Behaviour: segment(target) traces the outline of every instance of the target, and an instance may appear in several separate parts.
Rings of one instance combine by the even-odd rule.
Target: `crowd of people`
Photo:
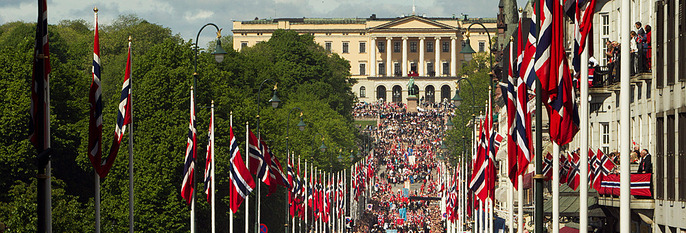
[[[440,201],[431,198],[440,198],[440,183],[438,169],[437,151],[445,127],[444,123],[448,113],[452,112],[452,105],[425,103],[419,112],[408,112],[403,104],[389,103],[377,103],[373,104],[360,104],[356,106],[355,117],[374,116],[378,117],[378,124],[374,126],[369,126],[362,129],[363,133],[368,134],[375,139],[374,160],[377,168],[374,175],[370,201],[373,207],[371,210],[365,209],[363,216],[368,216],[359,221],[355,232],[384,232],[389,229],[401,232],[444,232],[444,228],[440,208]],[[408,190],[406,184],[410,185]]]
[[[634,26],[636,30],[630,32],[631,37],[629,46],[631,55],[630,68],[631,75],[639,73],[651,72],[651,55],[652,51],[651,42],[651,38],[652,30],[650,25],[643,26],[641,22],[636,22]],[[611,80],[615,80],[619,78],[620,70],[620,59],[621,61],[620,52],[621,44],[616,41],[607,41],[606,44],[607,49],[605,55],[608,69]]]

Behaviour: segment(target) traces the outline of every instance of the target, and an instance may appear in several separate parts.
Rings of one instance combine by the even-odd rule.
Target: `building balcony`
[[[605,66],[598,66],[595,70],[592,85],[589,89],[589,94],[594,94],[596,93],[601,94],[619,90],[620,78],[616,71],[616,66],[614,73],[609,67]],[[631,83],[639,83],[648,80],[652,80],[652,73],[648,72],[641,73],[637,73],[632,75],[630,79]]]

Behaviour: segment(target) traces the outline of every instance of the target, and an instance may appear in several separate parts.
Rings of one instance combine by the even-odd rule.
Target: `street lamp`
[[[290,159],[289,140],[289,132],[290,126],[289,128],[290,116],[292,115],[292,111],[298,109],[296,110],[300,110],[300,120],[298,124],[297,125],[300,131],[304,131],[305,126],[306,126],[302,118],[303,114],[302,111],[299,107],[295,107],[290,110],[289,111],[287,118],[286,127],[286,143],[287,159],[286,164],[290,163]],[[289,203],[287,201],[285,210],[286,210],[285,224],[284,224],[286,231],[287,233],[289,228],[288,222],[289,224]],[[278,101],[275,107],[274,103],[273,101],[272,103],[272,107],[274,107],[274,108],[278,106]],[[275,97],[278,99],[275,92],[273,99],[272,97],[272,101]],[[290,200],[290,192],[288,192],[289,198]]]
[[[468,62],[472,60],[472,54],[476,53],[477,52],[473,50],[470,44],[470,42],[468,34],[467,33],[467,38],[465,42],[465,45],[460,52],[460,53],[464,55],[464,58],[466,62]]]
[[[212,25],[217,30],[216,35],[217,33],[217,40],[215,50],[212,54],[215,56],[215,61],[219,63],[223,61],[224,57],[227,53],[221,46],[221,40],[220,42],[221,34],[221,30],[216,24],[212,23],[207,23],[198,31],[195,42],[194,66],[193,81],[193,85],[191,88],[191,90],[193,94],[192,98],[195,99],[195,94],[192,90],[195,88],[196,90],[198,89],[197,82],[198,73],[197,70],[197,62],[199,49],[198,44],[199,36],[205,27]],[[191,215],[191,221],[194,221],[195,211],[193,207]],[[214,219],[214,203],[213,201],[212,212],[212,216]],[[195,176],[192,182],[194,188],[196,181],[195,183]],[[195,198],[195,190],[192,194],[193,196],[193,201]],[[193,228],[195,228],[195,224],[191,224]],[[194,231],[195,229],[190,230]],[[195,108],[195,106],[192,107]],[[211,188],[214,189],[214,187]],[[133,216],[133,214],[130,215]]]
[[[273,96],[270,100],[271,105],[273,108],[277,108],[280,101],[277,95],[277,83],[271,79],[264,79],[260,84],[258,90],[257,101],[256,106],[257,104],[257,113],[256,117],[257,119],[257,123],[256,127],[258,143],[261,139],[260,128],[259,130],[260,124],[260,112],[261,108],[260,107],[261,93],[262,87],[267,81],[271,81],[275,83],[273,90]],[[255,229],[259,230],[260,218],[260,212],[259,208],[255,212],[256,220],[255,225]],[[257,188],[258,196],[257,194],[258,203],[260,203],[261,195],[259,195],[260,191],[260,186],[258,183]],[[288,221],[286,221],[285,226],[286,230],[288,230]],[[246,214],[246,220],[247,218],[247,212]],[[288,208],[285,209],[288,211]]]

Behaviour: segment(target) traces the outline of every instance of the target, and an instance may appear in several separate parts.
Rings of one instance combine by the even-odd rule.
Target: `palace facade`
[[[418,97],[428,102],[438,102],[445,99],[450,99],[456,87],[457,74],[466,58],[460,52],[466,40],[467,27],[474,22],[482,23],[494,37],[496,30],[496,19],[442,18],[435,18],[413,15],[394,18],[378,18],[374,15],[366,19],[354,18],[294,18],[260,19],[233,22],[233,48],[237,50],[268,40],[276,29],[294,30],[300,33],[313,35],[315,41],[328,51],[336,53],[350,62],[351,68],[350,73],[358,82],[352,87],[360,102],[390,101],[406,103],[408,94],[407,84],[411,73],[414,77],[416,87],[419,91]],[[488,35],[482,27],[475,25],[469,29],[470,45],[478,52],[488,52]]]

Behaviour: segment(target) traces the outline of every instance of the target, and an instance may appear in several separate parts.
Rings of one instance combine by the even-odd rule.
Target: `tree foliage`
[[[168,28],[131,15],[121,16],[110,25],[100,25],[103,101],[103,154],[109,154],[126,62],[128,36],[132,37],[133,76],[133,127],[127,128],[133,131],[135,228],[139,232],[186,232],[189,226],[189,210],[179,194],[181,184],[190,106],[190,91],[197,61],[196,112],[198,141],[195,177],[202,177],[205,164],[205,149],[211,104],[214,100],[216,140],[215,145],[218,225],[220,232],[227,232],[228,212],[229,127],[232,119],[234,132],[244,156],[246,121],[255,132],[259,105],[260,132],[285,167],[287,151],[320,168],[339,170],[348,166],[350,161],[332,162],[338,151],[356,150],[355,144],[357,133],[352,123],[351,108],[356,99],[351,90],[354,80],[350,78],[349,62],[334,54],[328,53],[308,35],[300,35],[291,31],[277,31],[270,40],[239,52],[230,48],[231,37],[223,37],[223,47],[228,53],[223,63],[216,63],[209,53],[201,51],[196,61],[192,41],[185,41]],[[87,155],[89,110],[88,93],[91,77],[93,26],[83,20],[68,20],[49,27],[52,72],[51,77],[51,122],[53,155],[53,229],[59,232],[92,232],[94,225],[94,173]],[[0,26],[0,70],[4,75],[0,85],[3,90],[0,129],[0,175],[0,221],[17,232],[36,231],[36,210],[35,151],[27,139],[29,116],[31,73],[35,23],[11,22]],[[101,181],[101,220],[103,232],[123,232],[128,230],[128,176],[128,132],[124,139],[114,166],[107,177]],[[262,221],[278,233],[282,229],[286,205],[284,188],[267,198],[266,187],[262,187],[262,203]],[[204,185],[197,178],[197,231],[209,231],[210,208],[204,197]],[[282,104],[274,110],[268,102],[276,82]],[[312,136],[320,133],[331,150],[325,153],[313,153],[320,141]],[[302,132],[296,128],[301,113],[307,128]],[[234,216],[238,222],[243,222],[241,211]]]

